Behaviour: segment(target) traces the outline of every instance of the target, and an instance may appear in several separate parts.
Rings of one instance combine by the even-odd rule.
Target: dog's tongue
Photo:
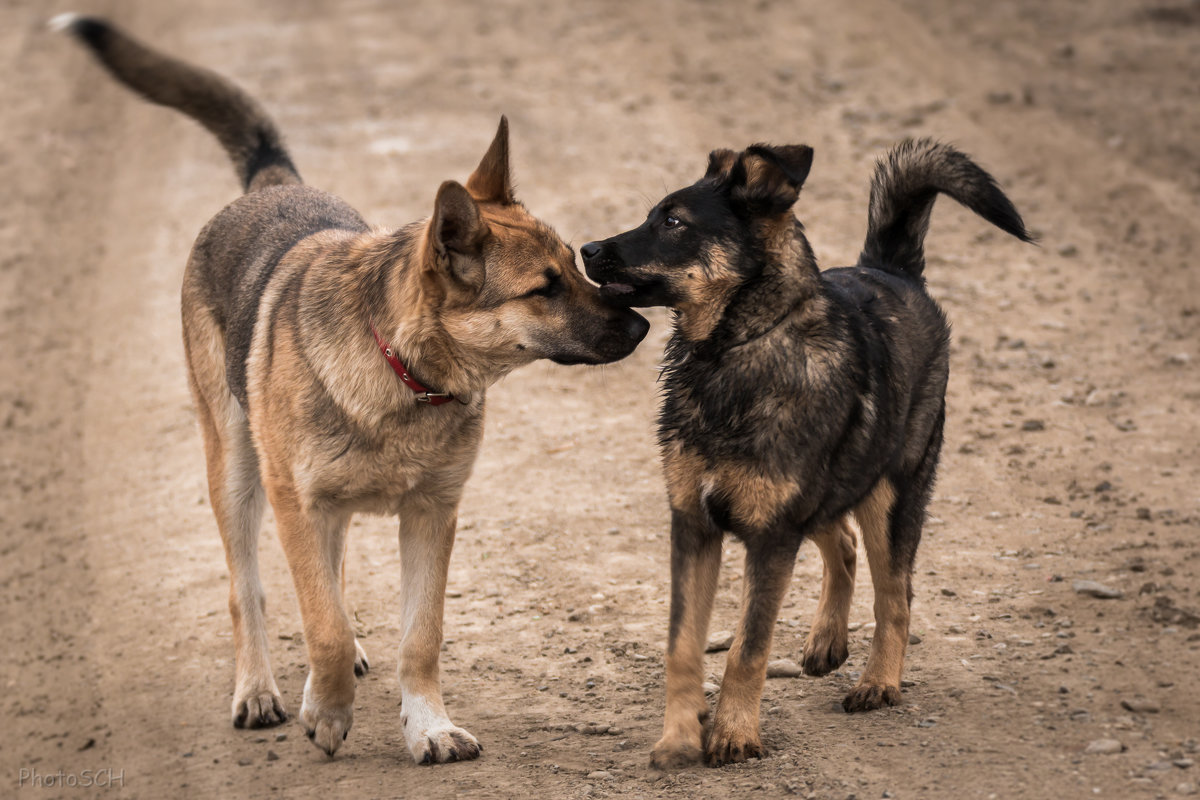
[[[634,289],[631,284],[617,283],[608,283],[601,286],[602,293],[613,296],[627,295],[633,293]]]

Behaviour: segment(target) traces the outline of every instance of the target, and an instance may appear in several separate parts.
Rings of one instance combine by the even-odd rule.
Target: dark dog
[[[581,247],[588,275],[607,293],[631,306],[667,305],[676,311],[675,330],[667,350],[659,434],[672,514],[672,586],[664,734],[653,750],[652,764],[666,769],[701,760],[718,765],[760,755],[759,705],[773,628],[801,541],[812,537],[824,558],[824,578],[817,615],[804,648],[803,667],[811,676],[828,673],[847,659],[847,621],[856,561],[851,514],[862,532],[874,585],[876,628],[869,659],[858,684],[842,702],[848,712],[898,704],[912,597],[911,573],[942,442],[949,334],[945,316],[923,286],[923,241],[936,195],[944,192],[1005,231],[1029,242],[1020,216],[991,177],[960,152],[927,140],[897,146],[877,168],[872,188],[866,242],[857,266],[820,272],[792,207],[811,166],[812,150],[803,146],[754,146],[742,152],[715,151],[703,179],[662,199],[637,229]],[[702,659],[725,531],[746,544],[743,617],[730,650],[713,724],[702,739],[708,709],[702,688]]]
[[[230,602],[237,659],[233,724],[252,727],[280,724],[287,716],[271,670],[256,543],[265,499],[272,504],[301,607],[310,666],[299,716],[311,740],[332,756],[351,728],[356,673],[368,669],[343,603],[343,555],[352,512],[400,513],[402,632],[399,674],[404,738],[415,761],[426,763],[475,758],[481,749],[472,734],[452,724],[442,703],[439,669],[443,600],[459,500],[481,443],[485,389],[508,371],[537,359],[593,364],[613,361],[631,353],[649,328],[642,316],[607,303],[576,267],[570,247],[514,199],[509,173],[507,124],[503,119],[495,139],[465,186],[448,180],[437,191],[431,219],[394,230],[371,229],[344,201],[303,185],[274,125],[257,103],[223,77],[155,52],[100,20],[65,15],[54,22],[84,42],[116,78],[148,99],[191,115],[218,137],[232,159],[247,193],[210,220],[197,239],[182,282],[183,331],[191,386],[205,442],[210,495],[230,567]]]

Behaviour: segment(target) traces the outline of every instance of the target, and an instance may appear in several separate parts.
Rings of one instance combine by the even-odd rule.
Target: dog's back
[[[262,298],[279,262],[301,241],[324,230],[340,230],[355,234],[370,230],[359,214],[341,199],[319,190],[299,184],[274,185],[248,193],[226,207],[203,228],[193,247],[183,282],[184,307],[208,308],[217,327],[224,334],[226,379],[230,390],[244,408],[248,408],[246,368]]]

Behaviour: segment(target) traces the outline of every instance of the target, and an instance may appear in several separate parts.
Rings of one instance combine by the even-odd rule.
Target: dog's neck
[[[814,255],[799,222],[789,215],[781,224],[764,225],[759,235],[762,244],[761,269],[734,290],[708,335],[698,340],[691,336],[693,355],[708,361],[720,354],[767,334],[782,322],[796,309],[811,300],[819,292],[819,274]]]
[[[518,364],[506,365],[496,358],[479,358],[459,345],[452,331],[447,328],[447,304],[452,302],[438,278],[422,269],[419,254],[424,246],[423,225],[413,225],[391,236],[390,244],[379,239],[371,249],[381,251],[364,262],[359,293],[381,334],[413,376],[432,391],[450,393],[464,402],[483,393],[487,388]]]

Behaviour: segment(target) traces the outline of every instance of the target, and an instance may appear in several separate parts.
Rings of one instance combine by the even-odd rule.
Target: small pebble
[[[1076,593],[1090,596],[1101,599],[1115,599],[1123,597],[1124,593],[1122,590],[1107,586],[1096,581],[1084,580],[1078,580],[1073,582],[1073,588]]]
[[[720,686],[713,682],[707,681],[701,685],[706,695],[716,695],[720,690]]]
[[[800,677],[802,673],[801,667],[793,661],[785,659],[780,659],[769,662],[767,666],[767,678],[791,678]]]
[[[1179,783],[1175,788],[1175,792],[1180,795],[1188,796],[1197,794],[1198,790],[1196,784],[1191,782]]]
[[[706,652],[716,652],[728,650],[731,646],[733,639],[733,633],[726,631],[720,631],[710,635],[706,647]]]
[[[279,759],[279,755],[272,750],[268,750],[266,756],[266,761],[275,761]]]
[[[908,643],[911,645],[919,645],[922,641],[921,637],[920,637],[915,634],[910,634],[909,636]]]
[[[612,776],[610,772],[601,770],[588,773],[587,778],[591,780],[606,780],[611,778]]]
[[[1125,750],[1125,746],[1119,741],[1114,739],[1101,739],[1093,741],[1087,745],[1084,752],[1088,754],[1096,754],[1109,755],[1121,753]]]
[[[1151,700],[1136,698],[1134,699],[1123,699],[1120,704],[1125,709],[1134,713],[1158,713],[1160,709],[1159,705]]]

